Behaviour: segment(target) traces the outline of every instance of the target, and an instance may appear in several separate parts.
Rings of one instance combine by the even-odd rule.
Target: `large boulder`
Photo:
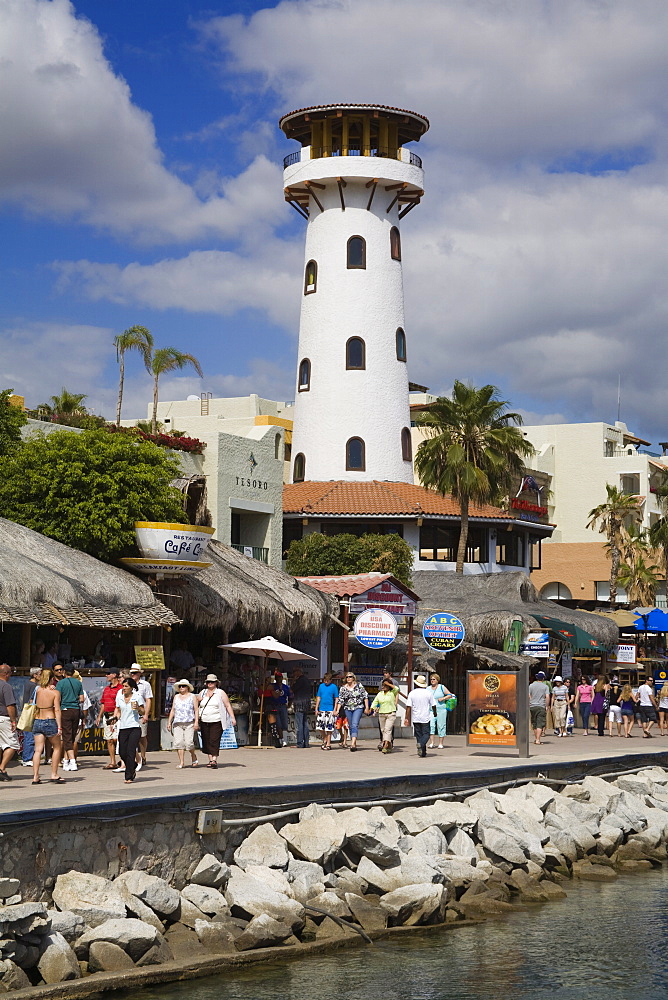
[[[126,905],[112,882],[99,876],[72,870],[67,873],[58,875],[52,893],[53,900],[59,910],[69,910],[82,917],[88,926],[94,927],[110,919],[123,919],[127,912]]]
[[[182,896],[179,919],[178,923],[189,928],[194,928],[197,920],[208,920],[209,916],[201,910],[193,903],[188,899]],[[226,912],[229,913],[229,909],[226,903]]]
[[[291,886],[291,892],[294,898],[302,902],[306,901],[310,896],[315,895],[324,890],[325,873],[320,865],[290,857],[287,874],[288,880]]]
[[[246,868],[246,873],[259,880],[265,883],[267,887],[291,897],[293,896],[292,884],[289,879],[287,873],[282,870],[260,865],[251,865]]]
[[[400,833],[397,821],[390,823],[388,815],[382,815],[377,812],[372,816],[370,811],[356,807],[337,814],[339,821],[344,831],[347,849],[359,857],[366,856],[382,867],[392,867],[397,865],[399,861],[398,845]]]
[[[393,817],[400,825],[406,833],[413,835],[418,834],[432,826],[437,826],[445,833],[456,826],[471,832],[478,821],[478,815],[465,804],[453,801],[437,800],[433,805],[416,807],[406,807],[394,813]]]
[[[473,882],[486,882],[490,876],[489,870],[480,863],[472,865],[467,858],[451,857],[446,856],[437,860],[438,868],[443,874],[448,882],[457,885],[461,885]]]
[[[426,829],[412,838],[412,844],[408,853],[415,853],[430,856],[434,856],[444,854],[448,849],[448,843],[445,835],[439,827],[435,826],[431,826]]]
[[[218,889],[224,888],[229,876],[230,869],[228,865],[219,861],[214,855],[209,853],[202,858],[189,878],[190,883]]]
[[[443,918],[447,898],[444,886],[428,883],[409,885],[395,890],[381,897],[380,906],[387,912],[390,925],[413,925],[437,922]]]
[[[200,941],[194,927],[189,927],[177,922],[169,927],[165,935],[165,940],[169,946],[175,959],[179,960],[183,959],[190,960],[204,953],[205,950]]]
[[[287,843],[293,853],[304,860],[319,864],[323,864],[336,854],[345,843],[345,834],[335,810],[324,808],[317,804],[312,804],[299,812],[299,822],[285,825],[280,831],[280,835]]]
[[[316,922],[320,922],[323,918],[326,915],[349,919],[351,915],[350,910],[345,900],[341,898],[334,892],[330,890],[322,893],[308,900],[306,907],[310,917]]]
[[[43,937],[40,946],[37,967],[45,984],[53,984],[80,978],[81,972],[76,955],[64,937],[59,932],[50,932]]]
[[[526,859],[524,851],[519,845],[512,833],[497,826],[492,826],[481,822],[478,833],[482,845],[486,851],[514,865],[523,865]]]
[[[145,903],[141,899],[130,892],[126,884],[120,883],[116,880],[113,885],[125,904],[127,908],[128,915],[136,918],[152,925],[159,931],[163,931],[163,923],[155,912]]]
[[[400,872],[400,868],[382,869],[369,859],[364,856],[360,861],[357,870],[357,875],[365,880],[370,891],[382,894],[390,892],[397,888],[401,887],[405,884],[401,879],[397,880],[397,872]]]
[[[155,944],[137,961],[137,967],[142,967],[162,964],[173,960],[174,956],[164,937],[163,938],[160,934]]]
[[[198,939],[202,947],[209,952],[218,953],[224,953],[234,950],[234,943],[241,930],[228,919],[217,921],[197,921],[194,928]]]
[[[580,855],[580,851],[574,839],[567,830],[550,829],[550,840],[546,846],[546,857],[550,855],[549,847],[552,851],[561,855],[569,861],[573,862],[577,860]]]
[[[123,948],[111,942],[100,940],[91,942],[88,955],[88,971],[92,973],[105,971],[110,972],[120,971],[134,967],[134,962]]]
[[[229,907],[224,895],[214,888],[195,884],[191,884],[184,887],[181,893],[182,898],[193,904],[205,915],[214,918],[229,915]]]
[[[593,775],[587,775],[583,780],[581,784],[583,790],[588,794],[588,799],[591,803],[605,805],[609,812],[614,807],[613,802],[619,798],[622,791],[613,784]]]
[[[529,782],[529,783],[513,788],[507,790],[505,795],[514,798],[522,798],[529,799],[535,803],[543,813],[556,794],[549,786]]]
[[[117,945],[125,950],[134,962],[141,958],[143,954],[151,948],[162,935],[151,925],[134,918],[109,920],[85,932],[76,942],[74,948],[77,957],[82,960],[87,960],[90,946],[94,941],[105,941]]]
[[[160,917],[167,919],[177,920],[180,906],[180,896],[177,890],[171,887],[164,879],[150,875],[140,870],[130,870],[118,876],[115,882],[125,886],[131,894],[137,897],[148,906]]]
[[[50,929],[54,932],[60,933],[69,943],[73,942],[85,932],[86,928],[85,922],[81,916],[69,910],[59,911],[54,909],[48,911],[48,916],[50,920]]]
[[[30,980],[23,969],[10,959],[6,959],[0,962],[0,994],[4,991],[10,992],[28,988],[31,986]]]
[[[386,928],[388,920],[388,912],[379,905],[371,902],[361,896],[349,892],[345,894],[345,900],[354,918],[366,932],[382,930]]]
[[[272,868],[284,869],[288,868],[289,856],[285,838],[279,835],[270,823],[265,823],[255,828],[244,840],[234,853],[234,861],[240,868],[245,869],[250,865],[262,865]]]
[[[20,892],[20,883],[18,879],[7,877],[0,877],[0,900],[7,900]]]
[[[38,902],[28,902],[0,907],[0,938],[22,937],[29,934],[43,934],[50,928],[50,921],[45,904]]]
[[[282,944],[292,933],[291,928],[266,914],[262,914],[253,918],[242,933],[234,943],[237,951],[243,951]]]
[[[607,882],[615,880],[617,876],[616,872],[611,868],[600,864],[592,864],[584,860],[579,862],[575,862],[572,867],[573,877],[588,881]]]
[[[458,857],[467,859],[471,864],[475,864],[478,858],[477,847],[474,840],[462,828],[453,828],[447,835],[447,852]]]
[[[264,883],[239,869],[233,868],[225,892],[225,898],[233,914],[248,919],[266,912],[277,920],[287,924],[293,931],[304,925],[304,908],[298,901],[267,887]]]

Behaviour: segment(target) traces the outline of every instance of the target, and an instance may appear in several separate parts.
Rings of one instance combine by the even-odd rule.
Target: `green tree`
[[[286,570],[293,576],[334,576],[373,572],[390,573],[407,586],[410,586],[413,557],[411,547],[397,534],[369,534],[358,537],[352,534],[342,534],[328,536],[315,532],[292,542],[287,553]]]
[[[13,389],[7,389],[0,392],[0,456],[9,455],[18,449],[21,443],[21,427],[27,423],[27,417],[22,408],[11,403],[10,398],[13,393]]]
[[[193,355],[181,352],[174,348],[168,347],[158,349],[153,352],[150,363],[150,371],[154,379],[152,425],[152,433],[157,433],[158,386],[160,376],[170,371],[179,370],[191,364],[201,378],[203,374],[199,361]]]
[[[461,524],[456,566],[456,573],[463,573],[469,529],[469,503],[498,503],[506,498],[513,482],[524,470],[523,459],[533,454],[534,450],[518,428],[522,421],[521,415],[508,410],[509,403],[500,399],[496,386],[488,385],[478,388],[455,380],[452,397],[440,397],[417,417],[416,423],[425,429],[427,437],[417,448],[415,465],[422,484],[443,494],[451,494],[459,504]]]
[[[111,561],[134,552],[134,520],[184,522],[181,494],[170,484],[180,473],[178,460],[151,442],[139,441],[123,434],[111,434],[105,429],[77,433],[63,429],[29,438],[16,453],[0,460],[0,509],[5,517],[104,560]]]
[[[59,418],[69,416],[83,416],[88,414],[87,408],[82,403],[87,399],[87,395],[79,393],[70,393],[64,386],[59,395],[50,396],[50,402],[41,404],[36,409],[57,422]]]
[[[154,342],[151,333],[146,327],[139,325],[133,325],[121,334],[117,335],[114,339],[120,371],[119,378],[119,390],[116,417],[116,424],[120,425],[124,383],[125,352],[129,350],[136,350],[140,352],[147,372],[151,374],[151,354]]]
[[[614,609],[617,598],[617,583],[619,578],[622,550],[625,543],[627,526],[639,523],[641,517],[638,496],[623,493],[618,487],[606,484],[607,499],[589,512],[587,527],[598,531],[606,536],[607,550],[611,560],[609,595],[610,606]]]

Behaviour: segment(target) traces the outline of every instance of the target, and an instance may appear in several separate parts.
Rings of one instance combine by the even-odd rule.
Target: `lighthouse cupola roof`
[[[378,104],[348,103],[341,103],[314,106],[293,111],[283,116],[279,122],[279,126],[288,138],[298,140],[304,147],[313,143],[313,126],[326,121],[346,119],[354,121],[369,120],[377,123],[381,122],[395,130],[399,146],[411,141],[417,141],[429,129],[429,122],[427,118],[412,111]]]

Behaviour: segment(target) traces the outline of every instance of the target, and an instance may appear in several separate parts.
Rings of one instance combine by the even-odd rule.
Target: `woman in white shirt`
[[[185,754],[186,750],[190,752],[193,767],[199,766],[194,744],[194,734],[199,728],[198,698],[193,694],[193,685],[185,678],[176,682],[175,686],[175,693],[167,724],[168,731],[173,733],[173,748],[177,750],[179,761],[177,768],[183,768],[185,764]]]
[[[209,674],[206,678],[206,687],[198,697],[199,716],[202,747],[203,751],[208,754],[209,760],[206,766],[214,769],[218,767],[218,758],[222,733],[225,729],[236,725],[236,719],[227,694],[222,689],[218,688],[218,680],[215,674]]]
[[[143,718],[144,700],[138,692],[136,682],[130,677],[123,679],[122,689],[117,693],[114,716],[118,721],[118,742],[119,754],[125,765],[125,783],[133,783],[136,772],[136,755],[141,733],[141,727],[140,723]]]

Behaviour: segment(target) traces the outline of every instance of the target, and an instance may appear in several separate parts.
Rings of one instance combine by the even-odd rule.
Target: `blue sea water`
[[[567,899],[528,907],[498,920],[444,931],[397,935],[374,944],[296,960],[263,964],[213,977],[114,995],[125,1000],[318,1000],[543,1000],[667,1000],[668,994],[668,867],[658,870],[623,876],[613,883],[566,883]]]

